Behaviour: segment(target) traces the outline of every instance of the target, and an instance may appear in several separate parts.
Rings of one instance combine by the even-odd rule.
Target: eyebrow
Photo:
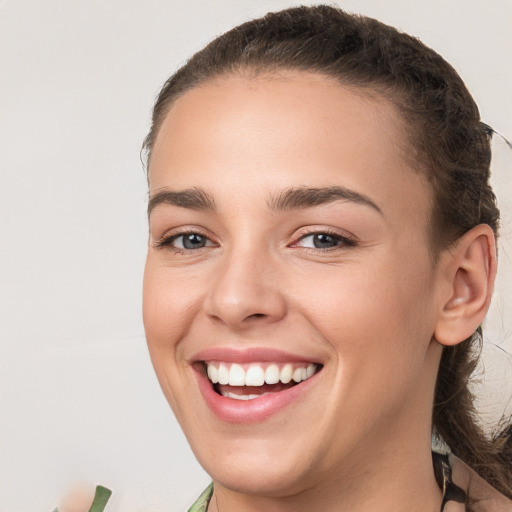
[[[215,203],[212,197],[203,190],[196,188],[192,188],[179,191],[174,191],[164,190],[157,193],[150,198],[148,205],[148,217],[157,206],[162,204],[195,210],[204,210],[211,211],[215,210]]]
[[[307,187],[293,188],[286,190],[271,198],[267,204],[273,210],[282,211],[307,208],[327,204],[341,200],[349,201],[368,206],[383,215],[382,209],[366,195],[344,187],[334,186],[333,187],[315,188]],[[197,188],[192,188],[179,191],[162,190],[150,198],[148,206],[148,217],[158,205],[164,204],[194,210],[215,211],[215,200],[204,190]]]
[[[349,201],[368,206],[372,208],[383,215],[383,213],[379,206],[367,196],[363,194],[347,188],[339,186],[332,186],[334,187],[316,188],[302,187],[289,189],[272,198],[268,203],[270,208],[274,210],[287,210],[302,209],[330,203],[341,200]]]

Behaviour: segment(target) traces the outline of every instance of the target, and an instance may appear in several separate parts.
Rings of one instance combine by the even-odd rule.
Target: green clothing
[[[213,483],[211,483],[203,492],[193,505],[189,508],[188,512],[206,512],[210,501],[213,494]]]

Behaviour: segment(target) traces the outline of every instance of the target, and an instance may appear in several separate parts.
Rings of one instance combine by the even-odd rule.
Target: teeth
[[[292,379],[293,375],[293,368],[291,364],[287,364],[281,369],[280,376],[280,381],[285,384],[289,383]]]
[[[267,384],[275,384],[279,382],[280,378],[280,373],[279,368],[276,364],[272,364],[266,369],[265,374],[265,379],[264,379]]]
[[[206,363],[207,374],[209,379],[213,384],[217,384],[235,386],[253,386],[257,387],[266,384],[276,384],[279,382],[287,384],[293,380],[296,383],[306,380],[315,374],[318,365],[311,363],[306,366],[300,363],[293,364],[289,363],[284,364],[281,369],[277,363],[264,364],[254,364],[246,365],[245,370],[242,365],[234,363]],[[243,395],[243,400],[252,395]]]
[[[297,383],[301,382],[302,378],[302,368],[296,368],[293,372],[292,377],[293,381]]]
[[[245,378],[245,386],[262,386],[265,382],[265,372],[261,366],[254,365],[249,367],[246,373]]]
[[[240,365],[236,364],[232,364],[229,373],[229,380],[228,382],[230,386],[245,386],[245,371]]]
[[[215,366],[211,365],[209,365],[207,369],[208,378],[209,378],[211,382],[215,384],[219,382],[219,371]]]
[[[255,394],[243,395],[239,395],[231,392],[223,391],[222,396],[238,400],[252,400],[260,397],[270,393]]]
[[[228,384],[229,380],[229,371],[228,367],[223,364],[220,364],[219,368],[218,377],[218,382],[219,384],[224,385]]]

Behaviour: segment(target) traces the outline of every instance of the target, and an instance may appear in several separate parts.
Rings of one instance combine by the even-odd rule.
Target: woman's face
[[[217,483],[241,491],[284,496],[350,469],[352,475],[374,456],[417,443],[419,437],[428,438],[438,352],[431,340],[437,316],[438,275],[429,251],[428,225],[431,209],[431,191],[424,177],[411,169],[406,156],[406,132],[388,101],[362,96],[318,75],[290,72],[282,76],[226,77],[190,90],[175,103],[159,130],[150,165],[150,237],[144,283],[144,320],[151,357],[161,385],[198,459]]]

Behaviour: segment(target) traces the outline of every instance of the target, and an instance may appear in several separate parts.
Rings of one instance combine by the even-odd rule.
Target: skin
[[[61,512],[88,512],[94,500],[95,490],[92,486],[76,485],[68,491],[68,492],[60,502],[58,510]]]
[[[215,211],[160,204],[150,212],[150,236],[144,282],[144,319],[150,355],[162,388],[200,463],[214,479],[215,492],[210,511],[327,511],[440,511],[441,494],[433,475],[430,448],[431,414],[435,379],[442,348],[433,338],[438,329],[445,345],[460,342],[447,325],[475,295],[466,275],[459,271],[470,246],[477,244],[476,253],[489,251],[491,235],[484,227],[463,242],[460,250],[444,253],[434,262],[427,232],[433,194],[423,174],[413,170],[407,156],[407,135],[400,117],[386,100],[365,96],[315,74],[291,72],[267,77],[228,76],[192,89],[176,101],[160,128],[153,149],[149,172],[151,198],[161,192],[201,188],[215,202]],[[293,405],[263,421],[246,425],[225,423],[212,414],[199,391],[192,362],[198,351],[212,347],[271,347],[299,355],[324,365],[313,386]],[[300,187],[318,188],[343,186],[370,199],[381,210],[349,199],[314,206],[277,210],[268,204],[283,191]],[[191,230],[209,239],[206,247],[186,251],[180,248],[181,238],[161,248],[158,240]],[[353,244],[341,242],[328,250],[313,247],[311,234],[328,232],[351,239]],[[446,306],[461,291],[463,300]],[[487,299],[478,306],[479,313],[487,309]],[[467,320],[463,328],[474,329]]]

